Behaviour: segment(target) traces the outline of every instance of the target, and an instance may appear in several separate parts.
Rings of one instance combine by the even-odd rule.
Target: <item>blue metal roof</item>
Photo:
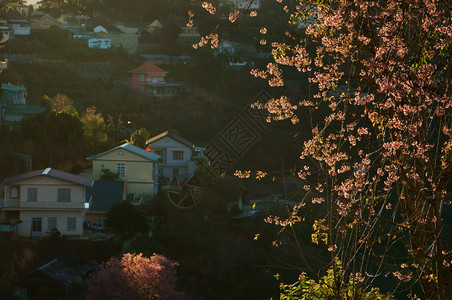
[[[122,197],[123,195],[125,182],[123,181],[95,180],[93,187],[93,202],[92,206],[89,210],[100,211],[108,211],[112,205],[120,202],[123,200]]]
[[[23,87],[15,85],[2,83],[1,85],[1,89],[4,90],[8,91],[15,92],[25,91],[27,89]]]
[[[88,160],[92,160],[100,157],[108,153],[115,151],[119,149],[124,149],[129,151],[135,154],[152,161],[157,162],[161,157],[155,153],[149,152],[141,148],[140,148],[128,143],[126,143],[119,146],[99,154],[95,155],[93,155],[87,158]]]

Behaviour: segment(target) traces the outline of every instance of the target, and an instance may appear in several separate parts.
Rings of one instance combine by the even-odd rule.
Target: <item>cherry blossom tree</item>
[[[136,255],[127,253],[120,259],[114,257],[104,264],[91,276],[86,299],[185,299],[184,294],[175,290],[176,278],[175,263],[163,256],[155,254],[149,258],[145,257],[141,254]]]
[[[273,59],[265,68],[252,70],[250,74],[267,80],[271,87],[285,88],[284,69],[288,67],[308,74],[312,95],[303,95],[296,99],[283,95],[264,103],[256,103],[254,107],[268,110],[268,121],[289,120],[302,130],[310,129],[310,138],[301,142],[300,160],[304,165],[297,174],[305,183],[305,196],[287,220],[271,217],[266,220],[286,228],[302,220],[302,205],[316,205],[321,214],[313,224],[312,242],[325,245],[330,252],[332,270],[336,275],[338,261],[342,263],[340,276],[335,276],[331,288],[339,300],[344,283],[357,274],[362,279],[357,286],[370,287],[376,278],[386,273],[407,284],[420,284],[425,299],[446,299],[452,295],[447,290],[451,272],[452,254],[445,244],[443,214],[445,205],[449,205],[448,185],[452,176],[451,71],[451,45],[452,39],[451,2],[438,0],[327,0],[305,1],[276,0],[287,14],[289,22],[284,41],[266,41],[267,28],[263,27],[257,33],[262,45],[271,43]],[[389,252],[397,245],[404,245],[407,261],[395,262],[388,259]],[[215,48],[220,38],[214,31],[196,44],[195,48],[209,44]],[[259,12],[244,9],[232,11],[229,20],[234,23],[239,14],[254,16]],[[201,6],[213,15],[216,11],[212,4],[205,2]],[[195,14],[190,12],[190,23]]]

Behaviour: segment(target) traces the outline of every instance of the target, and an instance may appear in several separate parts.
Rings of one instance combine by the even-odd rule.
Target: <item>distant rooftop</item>
[[[41,176],[46,176],[77,184],[90,187],[93,183],[93,180],[69,173],[54,169],[50,168],[45,168],[47,169],[42,169],[18,175],[6,178],[2,184],[10,184],[21,181]]]
[[[112,152],[119,149],[124,149],[129,151],[135,154],[150,160],[153,161],[158,161],[159,158],[160,160],[160,156],[140,148],[128,143],[126,143],[112,149],[96,155],[93,155],[87,158],[88,160],[92,160],[111,152]]]
[[[170,137],[179,142],[186,145],[191,148],[195,147],[193,146],[195,145],[191,142],[182,137],[179,136],[169,131],[166,131],[162,133],[151,138],[146,141],[146,144],[153,144],[151,143],[161,139],[162,138],[166,137]]]
[[[131,71],[129,72],[132,73],[168,73],[168,72],[156,66],[152,63],[146,63]]]
[[[1,85],[1,89],[4,90],[16,92],[26,90],[26,88],[24,87],[11,84],[7,84],[3,83]]]

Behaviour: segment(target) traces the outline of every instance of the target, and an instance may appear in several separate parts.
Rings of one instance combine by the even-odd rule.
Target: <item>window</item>
[[[126,172],[126,170],[125,163],[117,163],[116,166],[116,173],[120,176],[125,176]]]
[[[106,226],[106,221],[107,217],[105,216],[97,216],[97,225],[101,227],[103,230]]]
[[[175,168],[174,170],[173,168],[173,179],[174,179],[178,178],[179,174],[179,169]]]
[[[74,217],[68,217],[67,220],[67,230],[70,231],[75,231],[76,229],[76,218]]]
[[[124,151],[120,151],[119,150],[118,155],[123,156],[124,155]]]
[[[184,152],[182,151],[173,151],[173,159],[176,160],[183,160],[184,158]]]
[[[27,201],[37,201],[37,188],[28,188],[27,191]]]
[[[144,74],[140,74],[140,81],[144,81],[145,79]]]
[[[70,202],[71,200],[71,190],[69,189],[58,189],[57,192],[57,201],[60,202]]]
[[[50,230],[55,229],[57,228],[57,218],[55,217],[49,217],[48,220],[48,231],[52,231]]]
[[[19,198],[19,187],[15,186],[12,186],[10,190],[10,198]]]
[[[32,218],[32,232],[41,232],[42,230],[42,218]]]
[[[155,154],[159,155],[160,157],[159,162],[163,162],[164,160],[164,154],[163,150],[155,150]]]

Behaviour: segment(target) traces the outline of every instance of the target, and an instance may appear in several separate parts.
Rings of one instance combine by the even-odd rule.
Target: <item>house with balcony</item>
[[[126,143],[102,153],[88,157],[87,159],[92,161],[92,178],[97,180],[102,178],[103,170],[107,169],[118,174],[120,180],[125,181],[125,188],[131,201],[135,202],[139,202],[143,195],[148,195],[152,197],[157,191],[158,184],[155,180],[157,172],[156,162],[161,158],[157,154],[146,151],[129,143]]]
[[[144,64],[129,72],[132,74],[132,78],[131,87],[141,93],[142,93],[159,97],[160,96],[167,96],[176,94],[181,88],[181,84],[171,83],[166,83],[165,77],[168,72],[158,67],[152,63],[149,62]]]
[[[147,140],[148,149],[147,150],[160,156],[161,157],[158,164],[159,174],[166,181],[170,181],[177,178],[181,183],[193,176],[198,168],[197,161],[204,158],[204,148],[198,147],[191,142],[169,131],[166,131]]]
[[[30,36],[31,32],[30,22],[23,17],[18,11],[12,10],[8,10],[6,11],[0,10],[0,20],[4,21],[0,23],[4,23],[5,20],[8,27],[9,25],[9,37],[12,38],[16,36]]]
[[[36,237],[41,237],[51,233],[54,230],[58,230],[62,235],[73,236],[81,236],[83,233],[83,225],[85,221],[85,215],[91,204],[91,188],[93,184],[93,180],[50,168],[47,168],[7,178],[2,182],[3,198],[1,202],[2,212],[2,218],[6,220],[19,220],[16,234],[21,236]]]

